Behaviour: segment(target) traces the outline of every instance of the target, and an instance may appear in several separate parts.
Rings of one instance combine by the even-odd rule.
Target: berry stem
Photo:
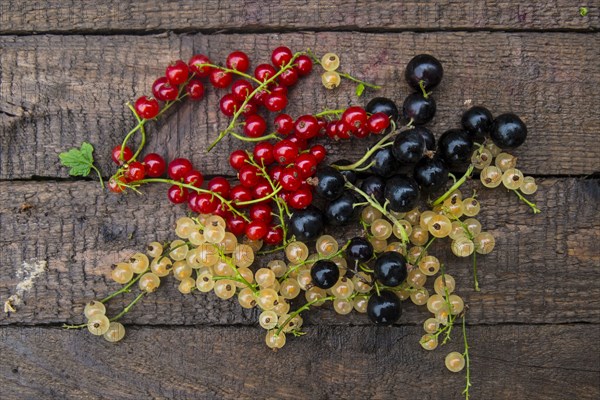
[[[345,109],[336,109],[334,110],[325,110],[321,112],[314,115],[317,118],[330,115],[338,115],[344,113]]]
[[[129,288],[135,284],[141,277],[144,273],[140,273],[125,286],[102,299],[98,302],[105,303],[111,299],[122,293],[128,293],[130,292]]]
[[[355,170],[367,161],[376,151],[380,149],[385,145],[387,141],[396,135],[401,132],[396,132],[395,125],[392,120],[393,128],[391,132],[386,135],[371,148],[365,153],[361,159],[352,164],[344,166],[339,166],[333,165],[333,167],[341,171],[350,170]]]
[[[521,194],[519,190],[515,189],[512,189],[513,192],[517,195],[519,199],[525,203],[532,209],[534,214],[541,213],[541,210],[537,207],[535,203],[533,203],[526,198]]]
[[[122,317],[128,312],[129,312],[131,308],[147,294],[147,292],[142,292],[133,300],[118,314],[114,317],[109,320],[112,322],[119,320]]]
[[[326,301],[332,301],[336,298],[333,296],[327,296],[329,297],[319,298],[311,301],[305,304],[289,315],[289,316],[284,322],[278,329],[275,334],[276,336],[280,334],[283,329],[291,320],[302,312],[310,309],[311,306],[317,303],[323,303]]]
[[[474,169],[474,165],[470,163],[469,167],[463,176],[453,184],[453,186],[441,196],[434,201],[431,205],[434,206],[440,204],[447,198],[465,182],[471,175]]]
[[[432,237],[427,243],[424,247],[421,253],[415,262],[414,266],[415,265],[418,265],[421,260],[426,254],[426,252],[427,250],[436,239],[436,237]]]
[[[463,312],[462,319],[462,330],[464,342],[464,346],[465,350],[464,351],[463,356],[465,360],[466,368],[466,384],[465,388],[462,393],[465,397],[465,400],[469,400],[469,389],[472,385],[470,381],[470,364],[469,349],[466,332],[466,323],[465,312]]]
[[[258,293],[258,290],[257,290],[255,285],[253,285],[246,280],[241,274],[236,266],[231,260],[231,258],[225,256],[224,252],[220,249],[218,249],[219,255],[221,258],[223,260],[233,269],[236,274],[236,278],[232,279],[232,277],[228,277],[228,278],[239,282],[244,284],[253,291],[254,294]]]
[[[97,167],[92,164],[91,167],[96,173],[97,174],[102,188],[104,189],[105,187],[101,173]]]
[[[143,123],[140,127],[141,138],[140,141],[138,148],[132,157],[130,161],[135,161],[145,145],[146,139],[146,134],[145,129]],[[142,120],[137,113],[134,108],[130,103],[127,103],[127,105],[130,109],[138,122],[138,125],[142,123]],[[124,148],[122,145],[121,149],[121,153],[122,153]]]
[[[235,137],[236,139],[247,142],[260,142],[271,139],[279,139],[279,136],[275,133],[273,133],[260,137],[253,138],[249,137],[243,136],[235,132],[231,132],[231,135]]]
[[[478,284],[477,268],[477,264],[476,259],[477,251],[473,251],[473,272],[474,286],[474,290],[478,292],[480,291],[479,282]]]
[[[427,99],[428,99],[429,95],[431,95],[431,92],[427,92],[426,88],[425,87],[425,82],[422,80],[420,80],[419,83],[419,87],[421,88],[423,95],[424,98]]]
[[[200,69],[206,67],[208,67],[237,75],[238,75],[248,80],[254,81],[256,83],[260,85],[262,82],[252,76],[234,69],[231,69],[213,64],[207,63],[203,64],[193,64],[196,66]]]

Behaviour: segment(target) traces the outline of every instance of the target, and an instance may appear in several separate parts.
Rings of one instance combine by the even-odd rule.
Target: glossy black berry
[[[323,228],[323,220],[324,218],[320,210],[314,207],[310,207],[306,209],[295,211],[290,219],[290,227],[291,233],[295,236],[297,240],[306,241],[315,239],[320,235]]]
[[[443,68],[441,63],[433,56],[426,54],[420,54],[410,60],[405,70],[405,78],[409,85],[416,90],[421,90],[419,83],[422,81],[426,90],[432,89],[440,83],[443,77]]]
[[[469,136],[465,131],[457,129],[451,129],[442,134],[438,141],[438,150],[437,154],[446,162],[451,166],[468,162],[470,160],[472,153],[473,142]]]
[[[414,132],[414,130],[410,130],[399,134],[395,139],[392,146],[392,155],[402,164],[415,164],[422,158],[426,148],[425,142],[422,136],[418,132]]]
[[[394,101],[388,98],[382,97],[378,97],[371,99],[365,108],[365,111],[370,114],[374,114],[378,112],[382,112],[389,116],[392,121],[396,122],[398,119],[398,109]]]
[[[489,135],[493,124],[493,117],[491,113],[487,108],[480,106],[474,106],[465,112],[462,117],[461,122],[463,128],[474,142],[480,142],[485,139],[485,137]]]
[[[527,127],[517,115],[510,113],[500,115],[494,120],[490,136],[493,142],[499,147],[503,149],[510,149],[515,148],[523,144],[527,136]]]
[[[327,200],[333,200],[340,196],[343,193],[345,182],[343,175],[335,168],[329,166],[325,166],[318,169],[315,175],[317,182],[315,189],[315,192],[321,197]]]
[[[407,212],[415,208],[419,198],[419,186],[412,178],[401,175],[396,175],[386,181],[384,194],[385,200],[389,202],[388,205],[389,209],[396,212]]]
[[[419,133],[418,134],[424,139],[426,147],[426,150],[433,151],[435,150],[435,137],[431,131],[425,127],[421,126],[417,126],[411,131]]]
[[[376,175],[371,175],[363,180],[359,188],[368,195],[373,197],[381,204],[385,203],[384,202],[385,183],[384,179]]]
[[[436,103],[432,96],[424,97],[422,93],[416,92],[408,96],[407,96],[403,104],[403,115],[406,120],[412,120],[414,125],[422,125],[427,123],[433,119],[436,111]]]
[[[315,263],[311,268],[311,273],[312,283],[317,287],[324,289],[328,289],[334,286],[338,280],[340,275],[339,269],[337,265],[333,262],[328,260],[320,260]]]
[[[402,308],[400,299],[395,293],[387,290],[382,290],[379,294],[375,293],[369,299],[367,306],[367,315],[372,322],[379,325],[391,325],[399,319],[402,313]]]
[[[391,148],[387,147],[379,150],[374,154],[371,161],[373,164],[370,169],[371,172],[382,177],[388,177],[396,173],[400,166],[398,162],[394,156],[393,156]]]
[[[341,170],[343,171],[339,171],[346,180],[347,181],[353,184],[355,184],[358,178],[358,174],[354,171],[352,170]],[[353,162],[349,160],[344,159],[336,161],[332,163],[332,165],[337,166],[347,166],[352,164]]]
[[[375,278],[384,285],[392,287],[398,286],[406,279],[408,271],[407,272],[406,259],[400,253],[393,251],[389,251],[381,254],[376,261],[373,268]]]
[[[373,256],[374,252],[373,247],[370,242],[366,239],[362,237],[356,237],[351,239],[346,250],[346,256],[348,260],[353,261],[365,262],[370,260]]]
[[[345,225],[352,221],[357,215],[359,209],[353,206],[358,201],[357,200],[353,192],[345,191],[340,197],[330,202],[325,209],[325,215],[328,224],[336,226]]]
[[[424,157],[415,165],[413,175],[415,180],[424,191],[434,191],[444,186],[448,182],[449,171],[444,161],[437,157],[432,158]]]

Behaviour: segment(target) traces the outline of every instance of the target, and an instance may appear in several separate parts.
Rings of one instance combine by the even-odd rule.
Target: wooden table
[[[94,144],[96,160],[106,177],[115,172],[108,153],[134,123],[125,103],[150,92],[150,85],[169,62],[201,51],[222,62],[230,51],[242,48],[258,65],[279,45],[339,53],[344,71],[385,86],[379,93],[400,101],[409,93],[402,69],[415,53],[432,53],[443,62],[446,74],[435,94],[439,109],[431,127],[438,134],[458,125],[461,112],[471,104],[485,104],[496,114],[513,111],[522,116],[531,131],[526,144],[516,151],[521,169],[539,179],[540,189],[532,198],[544,212],[536,216],[512,194],[500,189],[481,193],[483,225],[497,237],[497,250],[480,260],[481,293],[472,291],[470,263],[437,250],[468,302],[468,331],[472,361],[473,399],[596,399],[600,397],[600,221],[599,217],[600,125],[600,10],[590,2],[588,16],[580,16],[579,4],[563,0],[527,4],[511,0],[471,2],[438,1],[372,2],[361,0],[307,4],[289,1],[221,2],[125,0],[79,1],[4,0],[0,5],[0,299],[4,302],[36,267],[42,272],[29,290],[24,290],[17,313],[0,314],[0,399],[283,398],[332,399],[359,398],[459,399],[465,376],[446,371],[442,360],[449,350],[463,350],[459,333],[446,349],[427,353],[417,344],[427,312],[408,304],[398,327],[373,327],[362,314],[339,317],[329,310],[310,311],[306,317],[306,336],[292,340],[276,354],[263,345],[264,332],[256,324],[257,312],[242,310],[235,301],[220,301],[213,295],[180,295],[171,281],[125,316],[128,337],[116,346],[84,332],[61,330],[63,322],[81,322],[84,301],[106,295],[116,287],[109,279],[110,265],[155,240],[172,238],[172,223],[187,210],[169,205],[163,187],[148,187],[142,195],[117,196],[100,190],[97,180],[69,178],[57,154],[86,140]],[[189,156],[205,175],[233,174],[223,160],[239,143],[227,138],[209,155],[203,149],[228,122],[217,110],[218,96],[210,89],[204,102],[184,104],[160,122],[149,124],[150,148],[168,157]],[[345,82],[336,91],[324,91],[316,73],[293,89],[291,115],[366,102],[355,97],[352,84]],[[327,145],[336,155],[356,160],[368,142]],[[377,95],[367,90],[365,98]]]

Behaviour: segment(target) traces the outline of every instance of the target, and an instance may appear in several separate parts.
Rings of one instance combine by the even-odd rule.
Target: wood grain
[[[589,5],[588,15],[583,17],[578,13],[580,4],[562,0],[552,0],[545,3],[534,2],[526,3],[513,0],[489,0],[465,3],[447,0],[437,1],[380,1],[374,2],[363,0],[318,2],[268,1],[155,1],[110,0],[99,3],[89,0],[77,1],[57,0],[45,1],[37,0],[24,2],[17,0],[4,0],[0,6],[0,33],[13,33],[26,34],[44,32],[66,33],[77,32],[112,33],[117,32],[138,33],[169,30],[182,31],[227,31],[236,32],[306,30],[432,30],[460,29],[477,30],[591,30],[600,28],[598,8]]]
[[[241,35],[80,36],[0,36],[0,179],[27,179],[35,176],[66,177],[68,172],[57,163],[59,153],[88,140],[96,147],[96,157],[104,174],[109,176],[114,170],[108,153],[133,125],[133,117],[123,104],[149,92],[153,81],[170,61],[179,57],[186,59],[195,52],[205,52],[216,60],[224,60],[232,49],[246,49],[256,64],[266,59],[275,46],[286,44],[297,50],[311,47],[320,53],[330,50],[341,54],[343,69],[361,78],[384,84],[386,88],[376,93],[368,90],[364,99],[356,99],[353,85],[348,81],[335,91],[324,91],[317,73],[300,83],[290,96],[291,105],[288,110],[293,115],[363,103],[374,95],[386,95],[401,103],[409,90],[402,76],[403,67],[413,55],[422,52],[435,54],[445,65],[444,83],[434,92],[439,110],[431,126],[438,137],[445,130],[458,125],[461,112],[471,104],[484,104],[496,114],[512,111],[522,116],[530,131],[527,143],[516,151],[523,169],[530,174],[585,175],[600,171],[600,147],[594,146],[600,126],[600,109],[591,106],[600,95],[600,72],[596,67],[598,34],[538,33],[377,33],[314,33]],[[232,173],[223,160],[240,143],[231,139],[224,140],[210,155],[205,154],[206,147],[229,122],[218,111],[218,95],[211,89],[206,99],[198,104],[186,103],[157,124],[149,124],[149,151],[157,150],[168,158],[187,155],[205,174]],[[335,155],[356,159],[370,141],[327,145]]]
[[[18,312],[9,316],[0,313],[0,324],[41,324],[82,321],[82,305],[89,299],[104,297],[119,286],[110,281],[110,264],[126,259],[152,241],[173,239],[171,228],[178,217],[185,214],[185,208],[171,206],[166,199],[164,187],[149,187],[144,196],[104,194],[93,182],[1,182],[0,187],[0,242],[1,246],[0,299],[7,299],[19,282],[18,273],[24,262],[43,260],[48,262],[48,271],[27,294]],[[496,249],[489,255],[478,258],[482,293],[472,291],[471,259],[459,259],[449,254],[447,244],[434,245],[432,252],[439,257],[459,283],[459,291],[470,305],[471,324],[600,322],[600,263],[596,246],[600,238],[598,204],[600,189],[598,180],[562,179],[542,179],[538,193],[532,198],[544,212],[535,216],[514,195],[503,190],[479,191],[483,211],[480,216],[483,226],[496,236]],[[220,301],[212,294],[181,295],[177,292],[175,281],[169,279],[159,291],[134,308],[126,318],[127,322],[138,324],[198,325],[253,324],[256,320],[256,311],[243,311],[236,301]],[[305,314],[308,322],[334,324],[369,324],[364,315],[338,317],[330,311],[311,311]],[[421,324],[427,317],[427,311],[407,303],[402,323]],[[348,231],[345,235],[335,232],[339,242],[356,234]],[[18,211],[23,202],[33,207],[24,212]]]
[[[362,327],[311,327],[302,338],[289,338],[286,346],[278,352],[269,351],[263,343],[264,331],[259,328],[240,327],[190,328],[131,328],[123,342],[112,344],[86,333],[46,328],[0,328],[0,397],[6,400],[27,398],[44,399],[66,398],[71,399],[138,399],[142,397],[160,399],[250,399],[254,398],[319,399],[362,398],[393,399],[401,398],[438,399],[460,399],[464,383],[464,373],[453,374],[444,368],[444,356],[451,351],[463,351],[461,333],[457,331],[453,342],[432,352],[423,351],[418,344],[423,329],[405,326],[390,328]],[[596,399],[600,394],[600,345],[596,339],[600,333],[598,325],[567,325],[468,327],[472,370],[472,398],[517,399]]]

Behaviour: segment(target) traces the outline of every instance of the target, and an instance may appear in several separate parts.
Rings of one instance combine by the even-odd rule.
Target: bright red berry
[[[271,93],[266,96],[265,95],[264,104],[268,111],[273,112],[277,112],[281,111],[287,107],[288,102],[287,96],[279,93]]]
[[[212,68],[208,66],[200,66],[203,64],[211,64],[210,60],[207,56],[200,54],[194,56],[189,60],[188,64],[190,68],[191,72],[192,72],[197,76],[201,78],[209,76],[210,72]]]
[[[199,100],[203,98],[204,94],[204,84],[199,79],[195,78],[194,78],[190,80],[190,81],[186,86],[186,91],[188,95],[191,100]]]
[[[189,67],[183,60],[178,60],[166,67],[165,75],[171,85],[176,86],[183,84],[187,79],[189,75]]]
[[[145,168],[145,167],[142,163],[138,161],[134,161],[129,164],[126,172],[127,180],[131,182],[132,181],[136,181],[140,180],[144,178],[146,173]]]
[[[234,81],[231,87],[231,91],[232,93],[238,101],[243,102],[247,99],[249,95],[253,92],[254,88],[251,83],[243,79],[239,79]]]
[[[259,114],[255,114],[247,117],[243,129],[245,135],[251,138],[258,138],[262,136],[265,132],[267,128],[266,122]]]
[[[339,120],[336,125],[336,134],[337,138],[342,139],[350,139],[354,131],[354,130],[347,125],[343,120]]]
[[[203,174],[196,170],[191,170],[185,175],[183,179],[184,183],[189,184],[196,187],[201,187],[204,180]]]
[[[342,121],[354,132],[358,131],[360,128],[366,124],[368,117],[366,111],[361,107],[356,106],[352,106],[347,109],[342,115],[340,119]]]
[[[320,128],[317,118],[311,115],[304,115],[297,118],[294,125],[294,130],[296,135],[301,139],[311,139],[317,136]]]
[[[168,190],[168,197],[171,202],[175,204],[180,204],[187,201],[188,197],[188,192],[187,188],[184,188],[177,185],[172,185]]]
[[[378,134],[382,132],[389,127],[390,123],[390,119],[389,119],[388,115],[382,112],[378,112],[373,114],[368,118],[367,123],[367,128],[371,133]]]
[[[153,96],[157,99],[161,101],[172,101],[176,99],[178,95],[178,89],[170,84],[166,77],[161,77],[156,79],[152,86]]]
[[[360,139],[368,137],[370,132],[369,131],[366,125],[364,125],[357,129],[353,134],[354,136],[355,137]]]
[[[246,118],[247,118],[252,115],[254,115],[258,113],[258,108],[257,104],[251,101],[247,103],[246,104],[242,111],[242,115]]]
[[[282,165],[286,165],[292,163],[297,157],[299,153],[299,149],[297,145],[289,140],[288,139],[284,139],[275,144],[273,148],[273,154],[276,161]]]
[[[281,165],[275,165],[268,171],[270,178],[274,181],[279,181],[281,174],[283,171],[284,167]]]
[[[296,166],[300,172],[301,178],[304,179],[311,177],[316,171],[317,165],[318,163],[315,157],[310,153],[303,153],[298,156],[294,162]]]
[[[275,85],[269,88],[271,93],[281,94],[287,96],[288,92],[288,88],[286,86],[282,85]]]
[[[221,202],[219,202],[217,207],[215,211],[212,213],[215,215],[221,216],[222,218],[226,220],[232,217],[233,215],[232,211],[230,210],[229,206]]]
[[[192,163],[188,159],[182,158],[178,158],[171,161],[168,166],[168,174],[171,179],[178,181],[182,180],[193,168]]]
[[[136,100],[135,104],[135,108],[136,112],[141,118],[146,119],[151,119],[157,116],[159,112],[160,108],[157,100],[152,98],[148,98],[147,96],[142,96]]]
[[[270,228],[269,226],[267,233],[264,237],[263,240],[265,244],[270,245],[276,245],[280,244],[283,240],[283,231],[281,227],[277,226],[271,226]]]
[[[297,69],[300,76],[304,76],[308,75],[312,71],[313,63],[310,57],[306,55],[301,55],[297,57],[295,61],[295,65]]]
[[[234,150],[230,155],[229,160],[230,164],[234,169],[239,170],[242,166],[247,165],[247,162],[249,159],[248,155],[245,151],[241,150]]]
[[[218,176],[213,178],[208,182],[207,186],[210,191],[218,194],[227,199],[229,197],[230,185],[229,181],[223,177]]]
[[[252,201],[252,191],[248,188],[245,187],[240,184],[235,186],[231,188],[230,193],[231,200],[233,200],[234,204],[242,202]],[[238,208],[244,208],[248,206],[235,206]]]
[[[289,135],[292,131],[294,127],[294,122],[292,117],[287,114],[279,114],[274,120],[275,127],[277,132],[278,133],[285,136]]]
[[[315,158],[317,162],[317,164],[321,163],[324,159],[327,153],[325,147],[319,144],[317,144],[312,146],[309,150],[310,154],[312,154]]]
[[[209,79],[212,85],[217,88],[223,89],[228,87],[231,83],[233,78],[231,73],[215,68],[210,71]]]
[[[292,51],[288,47],[282,46],[273,50],[271,57],[272,64],[280,68],[281,68],[289,63],[293,57]]]
[[[238,172],[238,179],[240,182],[240,184],[247,188],[251,188],[255,186],[258,182],[260,170],[252,165],[247,164],[241,167]]]
[[[146,171],[146,175],[152,178],[160,177],[165,173],[166,169],[166,163],[163,157],[158,154],[154,153],[149,153],[144,157],[143,162],[145,166]]]
[[[287,201],[291,208],[298,209],[303,209],[309,206],[312,202],[313,198],[311,188],[307,185],[302,185],[299,189],[289,194]]]
[[[121,165],[126,162],[127,162],[133,157],[133,153],[131,149],[126,146],[123,148],[122,157],[121,154],[122,145],[116,145],[112,150],[112,159],[117,165]]]
[[[295,191],[299,188],[302,183],[301,173],[297,167],[292,165],[285,168],[281,174],[279,181],[281,184],[284,190],[291,191]]]
[[[325,128],[325,133],[330,139],[337,140],[337,122],[339,121],[330,121],[327,125],[326,130]]]
[[[202,214],[210,214],[214,213],[220,203],[217,197],[211,194],[205,193],[194,193],[189,197],[188,205],[192,211]]]
[[[249,240],[259,240],[263,238],[267,234],[268,228],[267,224],[260,220],[253,220],[246,226],[245,233]]]
[[[278,78],[280,84],[285,86],[288,87],[293,86],[298,82],[299,76],[298,71],[294,68],[290,68],[281,73]]]
[[[109,190],[110,191],[114,193],[120,193],[122,192],[126,189],[123,185],[127,183],[125,177],[121,176],[117,178],[113,177],[112,176],[108,182],[107,186]]]
[[[307,148],[307,141],[304,139],[298,137],[297,135],[293,134],[289,136],[286,139],[298,146],[299,150],[303,150]]]
[[[273,154],[273,145],[268,142],[261,142],[254,146],[253,152],[254,160],[258,163],[264,166],[267,166],[271,164],[275,161]]]
[[[255,68],[254,75],[256,79],[262,82],[266,81],[272,77],[276,74],[276,70],[275,69],[272,65],[268,64],[260,64]]]
[[[233,94],[225,94],[220,101],[220,109],[222,113],[226,116],[231,117],[236,113],[240,106],[239,102],[236,99]]]
[[[255,199],[260,199],[264,198],[272,193],[273,193],[273,189],[266,178],[262,177],[260,177],[257,183],[252,189],[252,194]]]
[[[244,233],[247,225],[247,222],[242,217],[238,215],[233,215],[230,219],[226,219],[227,229],[235,235],[238,236]]]
[[[228,55],[226,62],[227,68],[235,70],[242,72],[246,72],[248,70],[250,63],[249,57],[245,53],[241,51],[234,51]]]
[[[272,208],[270,205],[263,203],[258,203],[260,204],[255,204],[250,207],[249,211],[249,215],[252,220],[260,220],[268,224],[271,222],[273,217],[272,212]]]

